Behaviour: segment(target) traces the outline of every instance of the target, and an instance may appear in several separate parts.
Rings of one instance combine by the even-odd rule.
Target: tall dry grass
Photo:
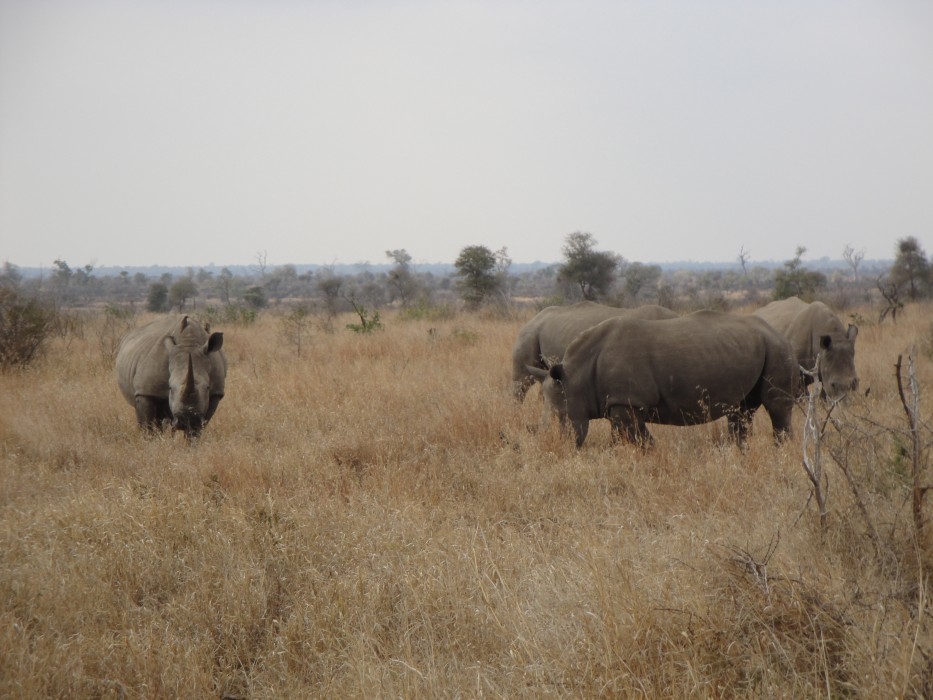
[[[721,424],[691,428],[653,427],[658,445],[650,451],[610,444],[608,425],[597,426],[580,452],[551,425],[532,434],[541,412],[537,391],[519,408],[509,396],[509,350],[523,319],[463,316],[433,323],[386,318],[386,331],[369,336],[316,333],[298,356],[271,314],[252,327],[223,328],[230,367],[227,396],[201,440],[189,448],[181,437],[143,438],[116,387],[111,363],[90,320],[82,336],[58,339],[45,361],[26,372],[0,375],[0,697],[831,697],[922,697],[933,690],[929,539],[915,536],[909,511],[909,467],[903,449],[904,418],[892,372],[898,354],[914,347],[922,391],[933,393],[931,308],[910,307],[896,326],[863,325],[858,342],[858,368],[870,395],[853,401],[825,436],[830,518],[822,530],[801,464],[800,438],[777,448],[762,411],[745,454],[727,442]],[[839,455],[852,481],[827,455]]]

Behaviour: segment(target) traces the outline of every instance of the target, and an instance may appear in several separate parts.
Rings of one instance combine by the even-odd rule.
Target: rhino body
[[[744,317],[703,310],[683,317],[653,321],[625,318],[611,318],[580,334],[567,349],[563,361],[545,372],[532,368],[543,383],[543,392],[565,426],[569,420],[579,448],[585,440],[590,419],[609,418],[614,440],[620,437],[642,445],[652,441],[645,424],[689,425],[705,423],[727,415],[731,434],[742,445],[755,410],[763,404],[771,419],[775,437],[779,440],[790,434],[798,367],[788,342],[765,322],[751,315]]]
[[[222,348],[223,333],[208,333],[210,328],[185,315],[160,318],[128,333],[122,339],[116,355],[116,370],[119,387],[129,404],[135,408],[138,424],[149,431],[163,430],[165,421],[170,421],[173,429],[183,430],[188,438],[198,435],[211,418],[223,396],[227,364]]]
[[[618,317],[653,319],[676,318],[678,314],[668,309],[654,304],[631,309],[624,309],[602,305],[591,301],[584,301],[572,305],[547,307],[537,314],[521,328],[512,350],[513,368],[512,377],[514,394],[519,401],[523,400],[527,392],[538,378],[527,367],[547,370],[551,363],[559,362],[570,344],[580,333],[609,318]]]
[[[855,345],[858,329],[855,325],[844,326],[838,317],[822,302],[808,303],[796,297],[772,302],[753,313],[757,316],[764,319],[790,342],[801,369],[811,371],[815,368],[826,396],[833,401],[844,398],[848,392],[858,387],[858,379],[854,363]],[[811,374],[801,371],[802,380],[799,386],[802,393],[815,380]]]

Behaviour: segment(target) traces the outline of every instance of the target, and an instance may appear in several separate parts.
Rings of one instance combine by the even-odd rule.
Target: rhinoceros
[[[116,357],[116,370],[119,387],[129,404],[135,407],[137,420],[140,426],[150,432],[161,431],[169,420],[173,429],[184,431],[186,438],[196,437],[209,422],[224,394],[227,365],[223,349],[223,334],[219,332],[209,333],[209,327],[185,315],[160,318],[127,333],[121,341]]]
[[[764,319],[790,342],[802,371],[802,380],[799,385],[802,394],[814,380],[811,373],[814,368],[827,398],[833,401],[839,400],[858,387],[858,379],[854,362],[856,338],[858,334],[858,327],[851,324],[846,328],[835,314],[823,302],[808,303],[796,297],[772,302],[754,312],[756,316]]]
[[[769,415],[776,439],[781,440],[790,434],[798,369],[789,343],[763,320],[750,315],[745,317],[710,311],[701,311],[679,318],[651,321],[627,318],[611,318],[583,332],[568,346],[562,363],[553,365],[546,371],[533,366],[528,369],[543,381],[543,392],[564,426],[569,420],[579,448],[587,436],[589,420],[607,417],[611,421],[613,441],[621,437],[637,444],[648,445],[652,440],[645,424],[689,425],[705,423],[727,415],[730,432],[740,445],[744,442],[754,411],[763,404]]]
[[[608,318],[623,317],[653,319],[676,318],[676,313],[662,306],[648,305],[630,309],[611,307],[588,301],[584,301],[572,305],[547,307],[538,313],[520,329],[512,351],[513,368],[512,375],[514,396],[521,402],[537,378],[527,367],[534,367],[544,371],[553,363],[561,360],[568,345],[583,331]]]

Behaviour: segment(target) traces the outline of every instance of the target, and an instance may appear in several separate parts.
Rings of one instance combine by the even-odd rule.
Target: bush
[[[46,340],[54,330],[57,316],[56,310],[50,305],[42,302],[35,297],[25,298],[13,288],[2,288],[0,292],[0,368],[24,367],[38,357]]]

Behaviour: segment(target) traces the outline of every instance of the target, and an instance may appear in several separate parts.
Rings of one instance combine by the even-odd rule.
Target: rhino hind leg
[[[755,409],[750,409],[746,407],[741,407],[729,412],[727,416],[728,430],[730,436],[736,443],[739,447],[744,448],[747,446],[747,440],[750,430]]]
[[[608,415],[611,425],[611,439],[614,444],[621,439],[627,442],[648,448],[654,441],[646,426],[646,420],[642,411],[629,406],[616,405],[609,408]]]
[[[167,422],[171,422],[171,413],[167,399],[158,397],[148,396],[135,396],[135,403],[136,413],[138,425],[150,433],[161,432],[164,428]]]

